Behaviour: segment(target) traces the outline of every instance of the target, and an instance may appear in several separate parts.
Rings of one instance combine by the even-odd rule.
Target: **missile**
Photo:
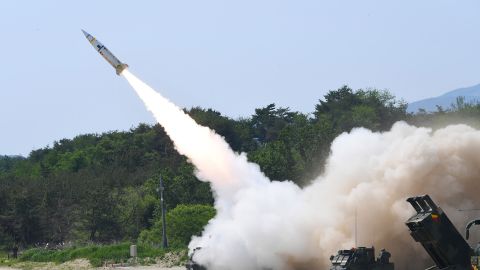
[[[127,64],[123,63],[116,57],[100,42],[94,37],[85,31],[83,29],[82,31],[87,39],[89,41],[96,51],[98,51],[107,62],[115,68],[117,76],[118,75],[120,75],[128,66]]]

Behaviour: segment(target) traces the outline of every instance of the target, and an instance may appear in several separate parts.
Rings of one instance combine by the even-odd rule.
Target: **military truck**
[[[467,242],[470,235],[470,230],[473,225],[480,225],[480,219],[470,221],[466,227],[465,240],[454,226],[444,211],[434,203],[429,195],[409,197],[407,200],[417,212],[412,217],[407,220],[406,224],[410,231],[410,234],[414,240],[422,245],[435,264],[426,270],[436,269],[445,270],[480,270],[480,243],[474,250]],[[390,254],[383,249],[376,261],[374,258],[374,248],[363,248],[347,250],[340,250],[337,255],[331,256],[330,260],[332,264],[329,270],[347,270],[394,269],[394,264],[389,262]]]
[[[480,247],[473,249],[461,235],[451,222],[444,211],[433,202],[428,194],[423,196],[411,197],[406,200],[412,205],[416,212],[412,217],[407,220],[406,224],[410,230],[410,234],[414,240],[422,245],[434,262],[435,265],[427,269],[456,270],[470,270],[479,268]],[[469,230],[472,225],[480,225],[480,220],[474,220],[469,222],[466,228],[466,239],[469,239]]]
[[[375,258],[375,251],[374,247],[369,248],[365,247],[360,247],[356,248],[353,248],[349,250],[339,250],[337,254],[330,257],[331,264],[330,270],[394,270],[394,264],[390,260],[391,254],[383,248],[378,256],[379,257]]]

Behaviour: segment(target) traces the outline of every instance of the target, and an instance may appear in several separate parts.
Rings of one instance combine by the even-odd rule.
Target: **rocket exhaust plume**
[[[306,187],[301,188],[291,182],[273,182],[266,178],[257,165],[248,162],[245,154],[234,153],[224,139],[208,128],[199,125],[179,108],[156,92],[125,69],[122,73],[173,141],[177,150],[188,158],[195,165],[197,178],[210,182],[215,197],[216,217],[205,227],[202,236],[194,237],[190,244],[190,250],[199,246],[204,247],[195,254],[195,260],[211,269],[328,269],[330,255],[341,249],[348,249],[354,246],[355,211],[358,211],[358,241],[360,246],[376,245],[377,249],[385,248],[392,252],[392,259],[400,269],[421,269],[427,257],[426,252],[412,240],[404,223],[413,212],[405,199],[409,196],[428,193],[444,209],[460,231],[470,218],[455,210],[461,208],[472,208],[480,204],[480,181],[480,131],[464,125],[454,125],[435,131],[425,128],[417,128],[402,122],[396,123],[389,132],[377,133],[361,128],[342,134],[334,140],[324,173]]]

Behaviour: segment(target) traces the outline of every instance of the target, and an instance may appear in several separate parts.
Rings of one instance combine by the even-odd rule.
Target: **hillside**
[[[89,262],[101,265],[120,246],[126,247],[131,243],[136,243],[144,249],[156,249],[159,253],[158,245],[162,238],[162,223],[158,190],[160,175],[165,185],[166,221],[168,229],[166,234],[172,248],[185,249],[192,236],[200,234],[204,226],[215,215],[214,200],[209,184],[198,180],[193,167],[184,156],[179,155],[172,142],[160,125],[141,125],[128,131],[80,135],[71,140],[65,139],[55,142],[49,147],[32,151],[28,157],[0,156],[0,249],[0,253],[19,245],[21,249],[36,247],[60,248],[63,257],[55,257],[55,262],[62,262],[79,254],[76,249],[89,251],[93,259]],[[386,91],[370,90],[352,90],[346,86],[329,92],[316,105],[313,112],[308,114],[297,112],[271,104],[257,109],[251,117],[240,119],[231,119],[212,109],[193,108],[185,111],[201,125],[209,127],[222,136],[234,151],[246,153],[248,160],[257,164],[269,179],[276,181],[290,180],[299,186],[305,186],[322,172],[325,160],[331,152],[330,145],[337,136],[356,127],[364,127],[374,131],[388,131],[396,121],[405,121],[410,124],[435,128],[454,123],[467,123],[475,127],[480,127],[480,105],[464,104],[451,110],[428,113],[407,114],[405,104]],[[50,261],[55,252],[42,249],[31,249],[29,260]],[[101,255],[96,254],[98,247],[110,243],[117,243],[104,248],[112,251]]]
[[[164,181],[168,222],[192,219],[192,213],[199,213],[198,219],[207,222],[212,213],[210,208],[201,208],[213,205],[213,198],[208,184],[197,179],[193,167],[184,156],[179,155],[170,139],[159,125],[151,126],[142,124],[130,131],[80,135],[71,140],[65,139],[55,142],[53,146],[32,151],[27,158],[9,157],[0,157],[0,249],[18,245],[26,247],[46,243],[107,243],[119,241],[140,241],[156,243],[160,242],[159,199],[157,189],[160,175]],[[406,120],[405,106],[387,92],[372,90],[352,90],[346,86],[327,94],[316,106],[313,114],[304,114],[270,104],[265,107],[256,109],[250,118],[234,120],[209,109],[195,108],[185,111],[200,124],[211,128],[224,137],[234,151],[247,153],[248,159],[258,164],[269,178],[281,181],[288,179],[302,186],[320,173],[331,143],[336,136],[355,127],[363,126],[376,131],[388,130],[395,121]],[[185,234],[171,236],[171,242],[185,247],[192,234],[198,233],[203,223],[190,221],[194,224],[199,224],[200,228],[189,228]]]

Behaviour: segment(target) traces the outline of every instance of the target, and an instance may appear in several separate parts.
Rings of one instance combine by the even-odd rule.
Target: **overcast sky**
[[[453,89],[480,83],[479,71],[480,29],[480,0],[404,0],[400,1],[370,0],[293,1],[267,0],[212,1],[208,0],[129,1],[0,1],[0,60],[0,154],[28,154],[31,150],[51,145],[53,141],[85,133],[99,133],[111,130],[127,130],[142,122],[153,123],[153,119],[124,79],[115,75],[114,70],[94,51],[81,32],[82,28],[94,35],[123,61],[129,64],[132,72],[182,107],[198,106],[215,109],[233,118],[251,115],[255,109],[273,102],[303,112],[312,112],[317,101],[328,91],[346,84],[355,89],[371,87],[389,90],[398,97],[410,101],[436,96]]]

